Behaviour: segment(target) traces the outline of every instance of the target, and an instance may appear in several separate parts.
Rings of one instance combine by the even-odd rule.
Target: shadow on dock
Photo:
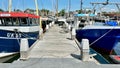
[[[66,39],[70,40],[74,40],[71,38],[66,38]]]
[[[76,59],[81,60],[81,56],[76,54],[71,54],[72,57]]]

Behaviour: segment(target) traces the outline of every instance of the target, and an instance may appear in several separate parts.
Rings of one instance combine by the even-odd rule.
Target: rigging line
[[[3,9],[4,7],[3,1],[2,0],[1,5],[1,9],[5,10]]]
[[[40,7],[41,9],[40,5],[40,1],[39,3],[40,0],[38,0],[38,10],[39,14],[41,14]]]
[[[53,5],[54,11],[56,11],[56,7],[55,0],[53,0]]]
[[[23,12],[25,9],[25,4],[24,0],[22,0],[23,6]]]
[[[111,32],[114,28],[111,29],[107,32],[94,41],[90,44],[90,46],[97,42],[98,41],[106,35]]]
[[[120,8],[118,4],[115,4],[119,12],[120,12]]]
[[[5,1],[6,0],[2,1],[3,3],[2,4],[2,8],[6,8],[3,10],[7,11],[8,9],[8,7],[4,5],[6,4]]]
[[[22,32],[18,32],[23,34],[21,35],[24,36],[26,38],[31,38],[31,36],[27,35]]]
[[[40,1],[42,2],[40,2],[42,7],[40,8],[43,10],[44,9],[43,0]],[[45,16],[43,14],[45,13],[43,12],[45,11],[41,11],[41,16]]]
[[[54,0],[51,0],[52,10],[54,10]]]
[[[18,34],[22,33],[22,36],[26,38],[30,39],[33,38],[31,39],[36,39],[38,38],[34,38],[24,33],[19,31],[18,33],[20,33]]]
[[[20,42],[18,38],[17,39],[18,44],[20,47]],[[16,35],[17,33],[17,31],[13,31],[15,32]],[[19,34],[19,33],[18,32],[18,34]]]
[[[38,11],[40,7],[38,6],[40,5],[39,0],[37,0],[38,7]]]
[[[14,9],[15,11],[20,7],[18,7],[20,2],[18,1],[20,0],[18,0],[16,4],[17,4]]]
[[[52,12],[56,11],[54,9],[54,0],[51,0],[52,8]],[[53,13],[53,15],[54,15],[54,14]]]
[[[41,5],[43,10],[44,8],[43,0],[41,0]]]

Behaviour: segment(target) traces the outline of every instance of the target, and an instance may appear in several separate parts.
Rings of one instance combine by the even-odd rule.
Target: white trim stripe
[[[0,30],[4,30],[13,31],[16,29],[20,32],[35,32],[40,30],[40,27],[38,26],[0,26]]]
[[[120,26],[86,26],[82,29],[120,29]]]
[[[0,37],[0,39],[25,39],[23,38],[14,38],[4,37]],[[31,39],[36,40],[36,38],[25,38],[27,39]]]

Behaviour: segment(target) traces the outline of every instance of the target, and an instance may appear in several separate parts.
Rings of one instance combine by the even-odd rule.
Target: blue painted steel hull
[[[4,30],[0,30],[0,52],[6,52],[4,53],[8,52],[6,53],[11,52],[19,52],[20,50],[20,39],[23,38],[36,38],[34,39],[28,39],[28,42],[30,48],[31,46],[37,39],[39,35],[39,31],[35,32],[25,32],[27,33],[23,32],[18,32],[20,33],[17,32]]]
[[[111,29],[83,29],[79,30],[76,30],[76,37],[80,43],[83,38],[88,39],[89,39],[89,43],[92,44],[89,46],[98,52],[102,54],[110,54],[110,53],[118,42],[120,42],[120,29],[114,29],[112,30],[104,36],[102,35],[104,34],[110,30]],[[95,40],[97,40],[99,41],[94,42],[96,41]],[[99,37],[100,39],[98,40],[98,39]],[[102,36],[104,37],[101,37]]]

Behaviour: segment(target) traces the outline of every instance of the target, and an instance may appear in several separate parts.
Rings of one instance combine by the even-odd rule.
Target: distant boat
[[[76,38],[77,38],[80,43],[83,38],[84,40],[84,38],[89,40],[90,46],[92,48],[98,52],[102,54],[111,54],[111,53],[114,49],[114,48],[120,41],[120,26],[117,25],[119,24],[115,21],[108,21],[104,23],[102,23],[98,22],[100,23],[95,22],[94,24],[90,25],[86,24],[88,25],[86,25],[81,29],[77,29],[76,32]],[[79,15],[78,16],[79,18]]]
[[[23,38],[27,38],[28,40],[29,47],[31,47],[38,38],[39,36],[39,30],[40,28],[39,23],[39,19],[40,17],[36,15],[22,12],[0,12],[0,50],[1,54],[3,52],[5,53],[18,52],[20,51],[20,42],[22,41],[19,41]]]

